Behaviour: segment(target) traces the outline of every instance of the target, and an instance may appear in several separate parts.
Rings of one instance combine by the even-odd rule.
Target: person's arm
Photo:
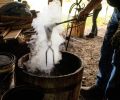
[[[91,0],[85,8],[86,9],[84,9],[80,12],[78,16],[78,20],[85,18],[86,18],[89,13],[100,4],[102,0]]]

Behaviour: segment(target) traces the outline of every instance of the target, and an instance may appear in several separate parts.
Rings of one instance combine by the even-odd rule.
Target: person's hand
[[[80,21],[85,21],[88,15],[85,11],[86,10],[81,10],[79,14],[78,13],[78,17],[77,20]]]

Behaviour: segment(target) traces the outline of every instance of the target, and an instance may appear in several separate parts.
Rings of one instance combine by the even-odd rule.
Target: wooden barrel
[[[40,87],[40,88],[44,94],[44,96],[43,100],[77,100],[79,99],[81,83],[82,79],[83,72],[83,68],[82,64],[81,59],[76,56],[73,54],[66,52],[62,52],[62,59],[59,64],[56,64],[52,72],[51,72],[52,74],[50,76],[38,75],[31,73],[24,69],[25,67],[23,63],[27,61],[29,59],[29,55],[27,54],[19,59],[18,67],[17,70],[16,75],[16,79],[20,81],[17,82],[24,84],[29,85],[27,84],[32,85]]]
[[[38,87],[28,86],[18,86],[20,87],[16,87],[11,89],[4,93],[1,100],[44,100],[42,99],[44,94],[42,93]]]
[[[14,75],[15,61],[15,56],[12,54],[4,52],[0,52],[0,95],[1,95],[6,91],[9,89],[12,84],[14,77],[13,79]]]

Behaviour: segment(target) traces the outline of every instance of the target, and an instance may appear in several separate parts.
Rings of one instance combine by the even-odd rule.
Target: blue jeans
[[[114,84],[117,84],[119,80],[119,82],[120,83],[120,57],[117,56],[120,55],[120,51],[119,53],[118,50],[114,50],[111,44],[111,39],[114,34],[116,31],[118,27],[118,23],[120,16],[120,12],[116,9],[114,9],[114,11],[110,20],[108,24],[106,33],[104,39],[103,44],[101,50],[101,55],[99,63],[99,74],[97,76],[97,80],[96,85],[103,89],[103,92],[109,97],[112,93],[111,89],[112,90],[114,89],[115,91],[115,87],[116,88],[118,87]],[[117,79],[119,78],[119,79],[118,81]],[[119,71],[119,76],[118,74]],[[118,63],[119,61],[119,65]],[[119,85],[120,88],[120,84]],[[113,100],[115,100],[114,98]]]

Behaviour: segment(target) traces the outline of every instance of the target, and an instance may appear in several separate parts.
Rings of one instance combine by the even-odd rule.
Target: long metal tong
[[[52,46],[51,36],[53,28],[58,25],[69,22],[77,21],[77,18],[75,18],[73,19],[67,20],[65,21],[52,24],[51,24],[44,26],[47,37],[48,41],[48,47],[46,51],[46,65],[47,67],[47,63],[48,59],[47,60],[48,56],[48,51],[51,50],[53,54],[53,64],[55,64],[54,55],[54,51],[51,46]]]
[[[62,22],[51,24],[44,26],[47,38],[48,42],[48,47],[46,51],[46,67],[48,64],[48,52],[50,49],[53,55],[53,64],[55,64],[54,55],[54,51],[51,46],[52,46],[51,36],[53,28],[58,25],[69,22],[76,20],[77,19],[69,19],[71,20],[67,20]]]

